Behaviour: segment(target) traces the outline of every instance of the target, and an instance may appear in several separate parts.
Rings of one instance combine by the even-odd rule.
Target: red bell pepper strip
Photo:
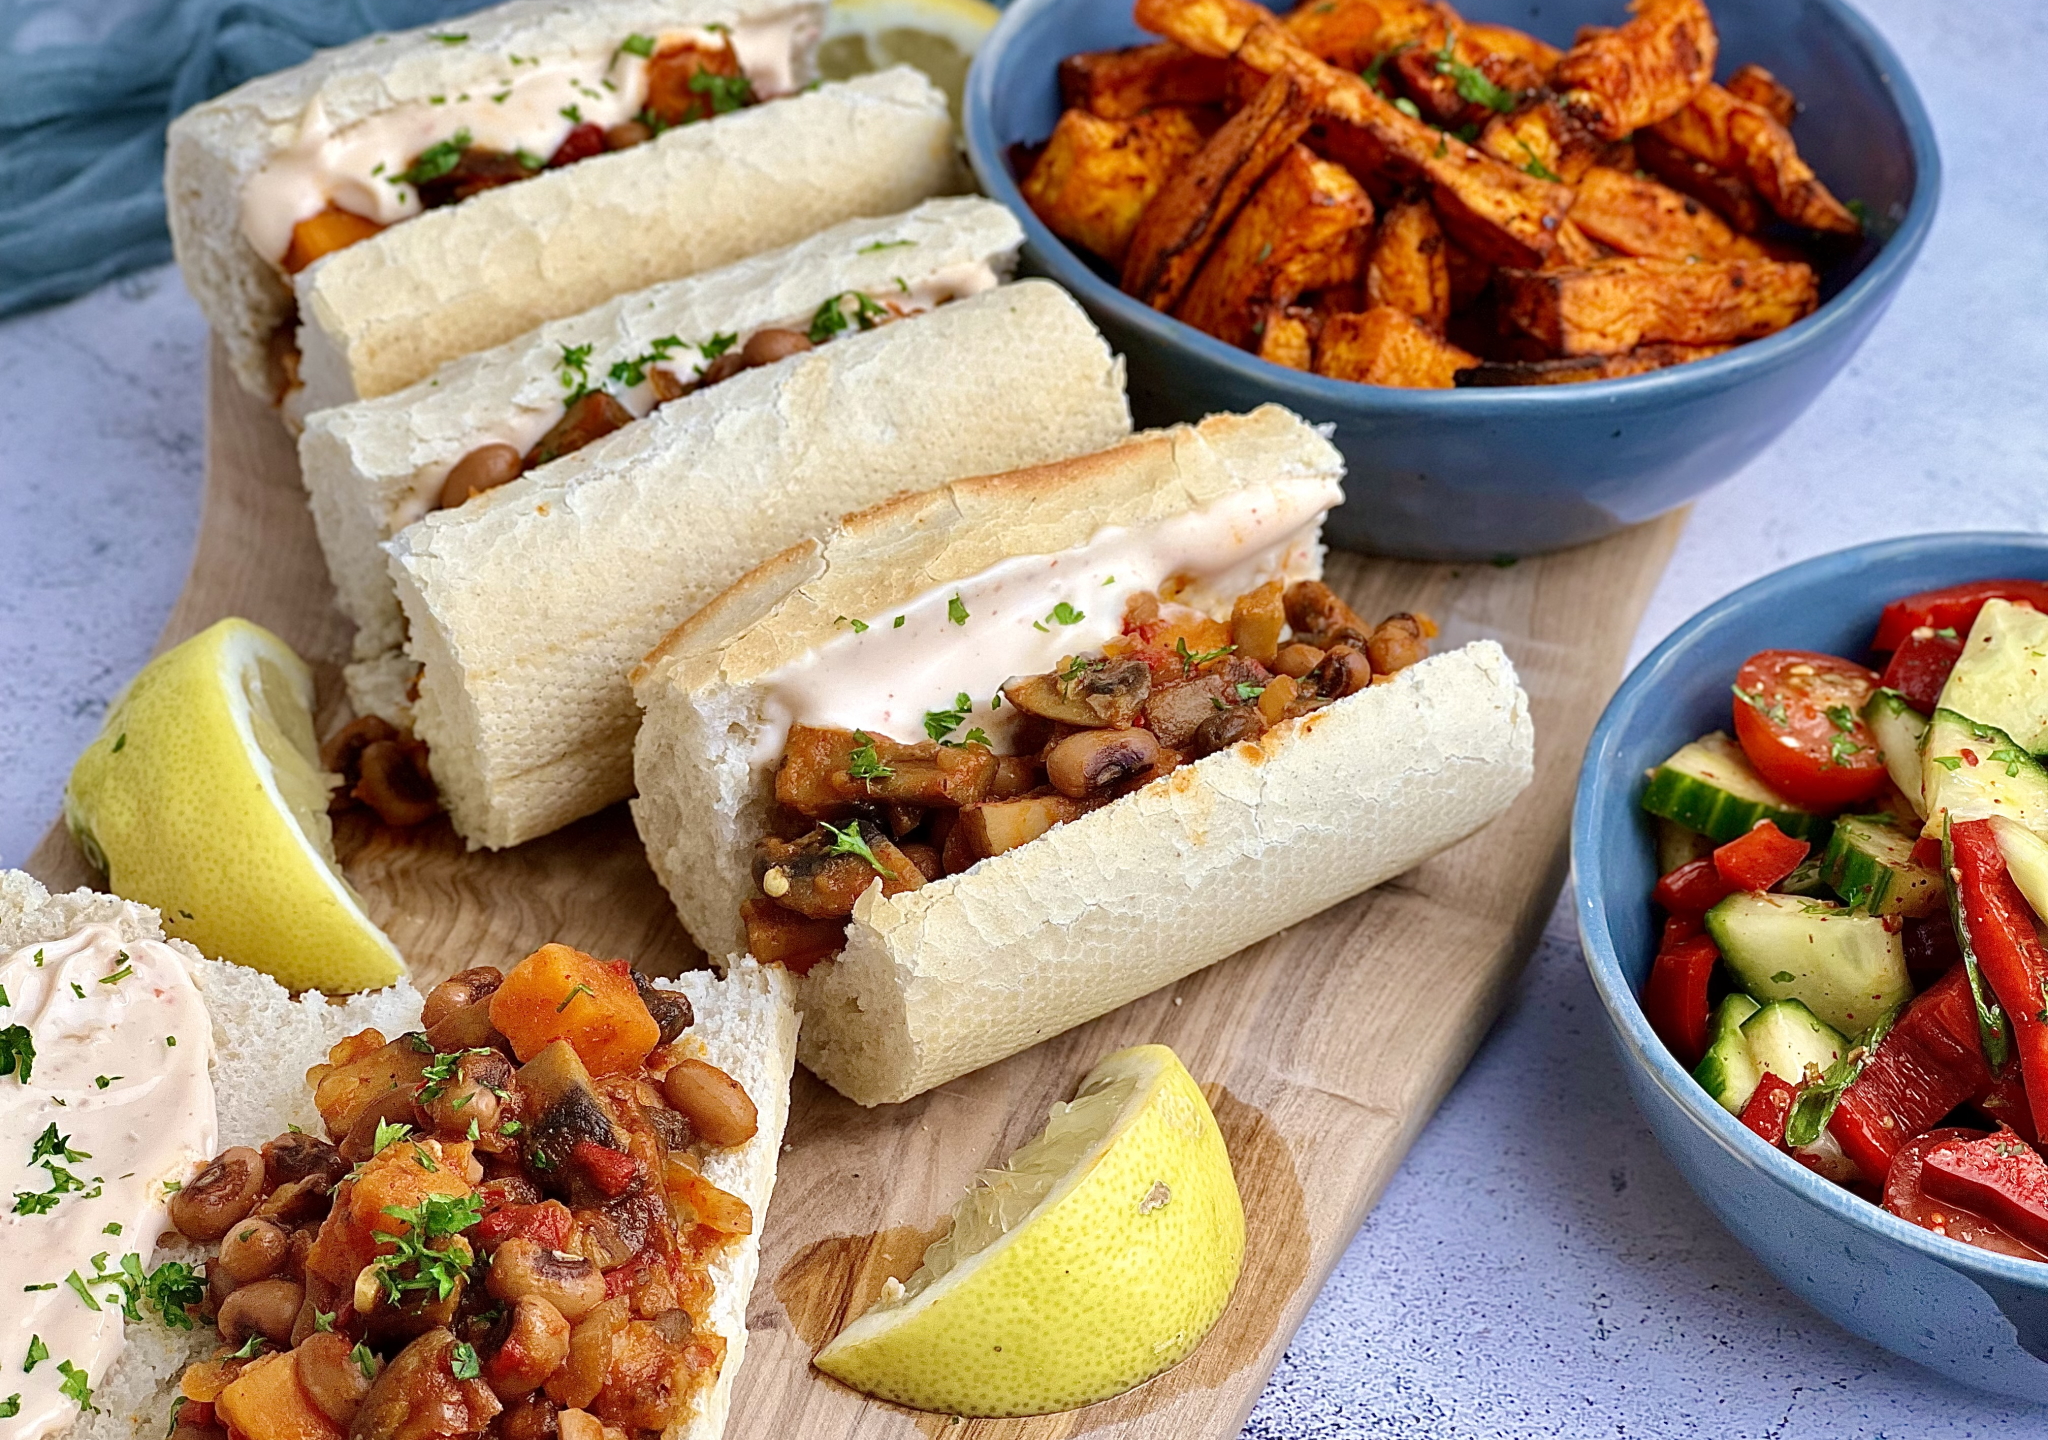
[[[1681,866],[1660,878],[1653,892],[1653,901],[1672,915],[1699,916],[1735,890],[1720,874],[1710,854]]]
[[[1984,1131],[1962,1128],[1937,1128],[1906,1143],[1895,1157],[1884,1187],[1883,1204],[1891,1213],[1947,1237],[1994,1252],[2032,1260],[2048,1258],[1988,1218],[1971,1209],[1934,1198],[1922,1189],[1924,1156],[1935,1148],[1988,1138]]]
[[[1707,1049],[1709,981],[1720,953],[1712,940],[1702,935],[1659,950],[1642,994],[1643,1009],[1654,1030],[1684,1066],[1690,1068],[1699,1062]]]
[[[1994,1080],[1979,1043],[1975,1004],[1964,969],[1958,965],[1910,1003],[1841,1096],[1827,1127],[1868,1183],[1881,1186],[1900,1147],[1942,1119],[1957,1106],[1989,1090]]]
[[[1661,937],[1659,950],[1668,949],[1682,942],[1696,938],[1704,933],[1703,916],[1692,913],[1674,913],[1666,917]]]
[[[2009,1129],[1979,1139],[1955,1141],[1931,1148],[1924,1157],[1920,1184],[1925,1195],[1981,1214],[2037,1250],[2048,1249],[2048,1161]]]
[[[1938,705],[1941,692],[1964,647],[1960,632],[1920,627],[1910,632],[1893,653],[1880,678],[1880,686],[1896,691],[1922,714],[1928,714]]]
[[[1787,1119],[1799,1087],[1772,1073],[1765,1073],[1740,1115],[1741,1123],[1775,1147],[1783,1145]]]
[[[2028,604],[2039,610],[2048,611],[2048,582],[2020,579],[1978,581],[1908,596],[1885,606],[1871,648],[1880,651],[1896,651],[1916,628],[1949,629],[1964,638],[1985,602],[1995,598]]]
[[[1745,834],[1716,848],[1711,855],[1713,866],[1723,880],[1735,889],[1754,892],[1765,891],[1791,874],[1807,856],[1812,846],[1808,841],[1787,836],[1771,820],[1763,820]]]
[[[2001,1077],[1995,1077],[1989,1090],[1975,1098],[1974,1104],[1995,1122],[2014,1131],[2031,1144],[2039,1144],[2028,1093],[2018,1067],[2012,1067],[2009,1073]]]
[[[1956,903],[1967,960],[1972,954],[2004,1011],[2027,1085],[2036,1133],[2048,1127],[2048,956],[2035,932],[2031,909],[2008,873],[1989,820],[1954,821],[1949,827]]]
[[[1946,873],[1939,836],[1923,834],[1915,843],[1910,856],[1913,863],[1942,875]],[[1953,925],[1949,931],[1953,938]]]

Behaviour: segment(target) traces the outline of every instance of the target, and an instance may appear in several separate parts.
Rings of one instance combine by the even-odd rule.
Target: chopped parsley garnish
[[[1236,645],[1226,645],[1216,649],[1200,652],[1190,652],[1184,636],[1176,639],[1175,652],[1181,660],[1184,668],[1184,674],[1192,674],[1194,670],[1205,664],[1222,658],[1234,652]]]
[[[992,743],[986,732],[980,727],[974,727],[968,731],[962,744],[978,744],[992,748]]]
[[[1392,104],[1399,112],[1411,119],[1419,121],[1421,117],[1419,109],[1413,101],[1404,96],[1395,99]],[[1441,154],[1443,147],[1440,140],[1439,145],[1439,154]]]
[[[121,1222],[115,1221],[104,1225],[101,1233],[119,1238],[124,1228]]]
[[[1086,617],[1085,612],[1075,609],[1069,602],[1061,601],[1056,605],[1048,618],[1062,626],[1069,626],[1082,622]]]
[[[892,623],[892,628],[902,628],[906,621],[907,617],[902,615],[895,617]]]
[[[39,1335],[32,1335],[23,1364],[24,1373],[31,1373],[36,1365],[49,1358],[49,1351]]]
[[[899,239],[887,241],[878,240],[858,248],[858,253],[864,254],[878,252],[898,248],[913,246],[918,242],[907,239]]]
[[[935,741],[941,741],[959,727],[974,707],[971,697],[965,692],[959,692],[955,698],[953,708],[927,711],[922,722],[929,738]]]
[[[334,1321],[337,1313],[321,1311],[316,1306],[313,1318],[316,1333],[332,1333],[334,1329]]]
[[[721,75],[700,69],[689,79],[689,90],[708,97],[714,116],[723,115],[744,107],[753,101],[754,97],[750,82],[745,75]]]
[[[4,1400],[0,1400],[0,1419],[14,1418],[19,1415],[21,1407],[21,1395],[17,1392],[7,1396]]]
[[[709,341],[700,342],[697,346],[707,361],[715,360],[729,351],[738,343],[738,335],[733,332],[716,333]],[[700,376],[704,374],[706,366],[695,366],[695,373]]]
[[[518,1120],[507,1120],[499,1127],[500,1133],[509,1137],[517,1137],[523,1130],[523,1125]]]
[[[1241,704],[1257,700],[1264,692],[1264,686],[1248,682],[1238,682],[1234,687],[1237,698]]]
[[[1959,639],[1957,630],[1953,627],[1944,627],[1933,631],[1934,637],[1953,642]]]
[[[573,1001],[579,993],[595,998],[594,993],[587,984],[578,983],[571,989],[557,1008],[555,1013],[560,1014],[564,1012]]]
[[[1391,49],[1376,56],[1360,74],[1369,86],[1378,87],[1384,66],[1406,51],[1417,47],[1418,41],[1411,40],[1402,42]]]
[[[449,1083],[456,1078],[462,1058],[469,1055],[494,1053],[487,1046],[438,1054],[422,1071],[422,1080],[426,1082],[419,1095],[421,1102],[431,1103],[444,1093]]]
[[[466,1342],[457,1342],[453,1347],[451,1353],[451,1374],[458,1380],[475,1380],[480,1374],[480,1360],[474,1347]]]
[[[656,41],[652,36],[636,33],[628,35],[618,48],[620,53],[630,54],[643,58],[652,58]]]
[[[85,999],[86,993],[77,982],[70,982],[70,987],[76,998]]]
[[[1517,103],[1516,93],[1496,84],[1477,68],[1457,61],[1454,57],[1456,33],[1450,32],[1437,56],[1434,68],[1437,74],[1451,78],[1457,94],[1469,103],[1481,104],[1503,115],[1513,110]]]
[[[537,172],[545,168],[546,162],[545,157],[519,146],[513,152],[515,160],[526,170]],[[509,91],[505,94],[509,96]]]
[[[472,133],[465,127],[458,129],[452,137],[429,146],[418,155],[407,169],[390,179],[392,184],[411,184],[415,186],[441,178],[453,171],[460,162],[464,151],[472,144]]]
[[[840,615],[835,618],[835,623],[846,623],[855,634],[866,633],[871,627],[865,622],[856,618]]]
[[[134,973],[132,965],[123,965],[120,969],[105,977],[102,977],[98,983],[105,985],[115,984]]]
[[[852,778],[865,781],[886,778],[894,774],[894,770],[881,761],[872,737],[861,731],[855,731],[855,737],[861,744],[850,754],[848,773]]]
[[[68,1136],[59,1135],[56,1125],[52,1121],[33,1143],[32,1150],[28,1163],[32,1166],[49,1157],[59,1158],[70,1163],[92,1158],[91,1152],[79,1152],[70,1148]]]
[[[969,613],[964,604],[961,596],[957,593],[948,601],[947,614],[950,622],[959,626],[964,626],[970,617]]]
[[[1838,767],[1845,766],[1851,756],[1861,752],[1865,748],[1853,738],[1857,719],[1846,705],[1829,706],[1824,713],[1837,732],[1830,737],[1828,765]]]
[[[854,325],[863,330],[871,329],[888,317],[888,310],[863,291],[847,290],[833,296],[822,303],[812,317],[807,330],[807,338],[814,344],[823,344]]]
[[[376,1372],[376,1358],[365,1344],[358,1342],[351,1350],[350,1357],[366,1379],[374,1379]]]
[[[115,1081],[126,1077],[101,1075],[95,1077],[94,1084],[99,1090],[105,1090]]]
[[[240,1348],[232,1352],[232,1358],[246,1359],[256,1357],[269,1342],[265,1336],[260,1333],[254,1333],[249,1336]]]
[[[379,1121],[374,1132],[373,1145],[373,1154],[380,1153],[391,1144],[402,1142],[412,1134],[412,1127],[407,1124]]]
[[[594,346],[588,343],[578,346],[562,345],[558,369],[561,383],[567,395],[566,403],[573,404],[591,391],[588,368]]]
[[[584,123],[579,106],[573,104],[562,107],[558,112],[563,118],[568,119],[573,125],[580,125]]]
[[[1790,972],[1781,971],[1775,973],[1771,978],[1774,983],[1787,984],[1794,982],[1797,977]]]
[[[1545,165],[1530,144],[1516,136],[1516,142],[1529,158],[1520,168],[1525,173],[1539,179],[1555,183],[1563,183],[1562,177]]]
[[[2005,763],[2008,777],[2016,777],[2019,773],[2022,765],[2031,761],[2031,757],[2027,752],[2013,748],[2003,748],[1992,751],[1988,758],[1991,763]]]
[[[647,369],[654,364],[669,359],[671,352],[684,344],[678,336],[668,335],[652,341],[649,350],[641,355],[614,363],[607,373],[612,382],[630,388],[645,382]]]
[[[1788,724],[1787,708],[1781,703],[1767,704],[1760,692],[1746,692],[1738,685],[1732,685],[1731,689],[1736,698],[1746,704],[1771,723],[1781,726]]]
[[[1860,230],[1867,233],[1870,225],[1870,215],[1867,203],[1859,198],[1852,198],[1844,201],[1844,206],[1856,221]]]
[[[834,843],[826,850],[826,854],[854,854],[863,860],[878,874],[887,879],[895,879],[893,872],[883,866],[861,833],[857,821],[849,822],[843,829],[821,820],[821,827],[834,836]]]
[[[481,1219],[483,1201],[475,1194],[457,1197],[436,1194],[427,1196],[418,1207],[385,1206],[382,1213],[405,1223],[407,1231],[390,1239],[395,1249],[373,1262],[377,1279],[387,1298],[396,1304],[410,1292],[431,1292],[437,1299],[446,1300],[469,1267],[467,1244],[458,1248],[450,1242]]]
[[[469,38],[468,33],[458,32],[433,33],[430,38],[442,44],[451,46],[465,43]]]
[[[92,1403],[92,1392],[87,1372],[68,1359],[58,1363],[58,1371],[65,1377],[60,1387],[61,1393],[79,1405],[82,1411],[98,1413]]]
[[[186,1307],[201,1304],[206,1295],[206,1280],[193,1267],[182,1262],[170,1261],[159,1265],[147,1275],[142,1286],[142,1300],[157,1309],[168,1327],[184,1329],[194,1328]]]

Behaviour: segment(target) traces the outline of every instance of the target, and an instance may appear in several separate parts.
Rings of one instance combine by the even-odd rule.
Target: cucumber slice
[[[1741,1025],[1759,1010],[1759,1004],[1749,995],[1737,991],[1724,998],[1713,1020],[1710,1046],[1692,1074],[1706,1092],[1732,1114],[1741,1114],[1762,1076],[1741,1031]]]
[[[1737,893],[1717,904],[1705,917],[1706,927],[1742,987],[1760,1001],[1799,999],[1822,1021],[1844,1033],[1858,1033],[1911,994],[1901,937],[1881,917],[1856,914],[1839,905],[1786,895]]]
[[[1994,598],[1983,605],[1941,695],[1940,706],[2004,732],[2027,751],[2038,754],[2048,749],[2048,616],[2030,607]]]
[[[1940,836],[1943,814],[1962,820],[2006,816],[2038,834],[2048,835],[2048,772],[2002,730],[1972,720],[1946,708],[1937,708],[1922,742],[1925,834]]]
[[[1937,912],[1946,901],[1939,874],[1912,861],[1915,837],[1902,830],[1887,817],[1858,815],[1837,818],[1821,867],[1828,884],[1850,908],[1867,914],[1923,916]]]
[[[1924,819],[1921,743],[1929,722],[1896,690],[1880,689],[1874,693],[1864,708],[1863,717],[1879,746],[1894,783]]]
[[[1805,897],[1832,899],[1837,897],[1826,876],[1823,864],[1824,852],[1810,853],[1787,877],[1772,888],[1777,893]]]
[[[1742,1025],[1741,1033],[1760,1075],[1772,1074],[1795,1085],[1802,1082],[1810,1064],[1823,1074],[1847,1052],[1848,1044],[1843,1035],[1817,1018],[1808,1007],[1796,1000],[1778,1000],[1762,1007]]]
[[[1686,864],[1711,855],[1715,845],[1711,838],[1668,819],[1656,817],[1655,824],[1658,875],[1667,875]]]
[[[1756,775],[1736,741],[1718,730],[1684,747],[1653,771],[1641,803],[1645,811],[1704,834],[1717,844],[1733,840],[1769,818],[1787,835],[1811,839],[1825,832],[1827,819],[1793,805]]]
[[[2014,821],[2001,817],[1992,821],[1993,830],[2010,876],[2038,917],[2048,918],[2048,842]]]

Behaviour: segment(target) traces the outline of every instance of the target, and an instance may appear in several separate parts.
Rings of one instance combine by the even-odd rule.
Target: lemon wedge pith
[[[1019,1416],[1071,1409],[1119,1394],[1178,1363],[1194,1350],[1220,1317],[1242,1269],[1245,1241],[1243,1209],[1221,1133],[1199,1088],[1170,1048],[1150,1044],[1107,1055],[1085,1079],[1073,1103],[1054,1106],[1047,1127],[998,1170],[984,1171],[954,1213],[953,1228],[926,1251],[923,1266],[899,1288],[896,1284],[817,1355],[818,1368],[858,1390],[915,1408],[968,1416]]]
[[[817,64],[822,78],[838,81],[903,62],[923,72],[947,94],[956,123],[961,115],[965,77],[972,58],[1001,15],[987,0],[836,0],[829,8]]]
[[[365,913],[335,863],[326,799],[335,780],[319,768],[311,714],[313,679],[305,663],[276,635],[246,620],[230,617],[150,661],[113,703],[100,733],[75,764],[65,795],[66,823],[90,861],[106,872],[113,892],[160,909],[166,931],[203,951],[268,973],[290,988],[349,991],[391,984],[405,972],[397,950]]]

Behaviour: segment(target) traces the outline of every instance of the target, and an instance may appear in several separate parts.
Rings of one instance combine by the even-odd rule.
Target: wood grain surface
[[[801,1072],[749,1321],[752,1335],[727,1434],[733,1440],[876,1440],[927,1433],[955,1440],[1034,1440],[1089,1434],[1124,1440],[1235,1436],[1300,1319],[1411,1143],[1482,1037],[1550,912],[1564,875],[1569,801],[1584,743],[1621,670],[1638,619],[1684,521],[1681,513],[1569,552],[1504,566],[1418,564],[1333,555],[1329,580],[1365,614],[1422,608],[1441,620],[1447,645],[1492,636],[1514,657],[1538,727],[1534,784],[1500,821],[1416,870],[1179,983],[1023,1054],[896,1107],[864,1112]],[[1245,1275],[1217,1330],[1187,1363],[1125,1396],[1068,1415],[966,1423],[869,1401],[811,1371],[808,1357],[893,1276],[906,1276],[977,1169],[997,1162],[1032,1133],[1103,1052],[1150,1040],[1171,1044],[1208,1091],[1232,1153],[1250,1227]],[[345,870],[424,984],[475,963],[507,964],[552,939],[668,973],[702,963],[647,867],[623,805],[508,853],[467,853],[442,820],[406,833],[348,820],[336,835]],[[272,627],[315,666],[323,735],[344,716],[339,666],[349,646],[306,510],[292,447],[276,419],[228,378],[215,348],[204,511],[192,572],[161,638],[167,646],[232,613]],[[54,889],[95,881],[58,824],[28,866]]]

